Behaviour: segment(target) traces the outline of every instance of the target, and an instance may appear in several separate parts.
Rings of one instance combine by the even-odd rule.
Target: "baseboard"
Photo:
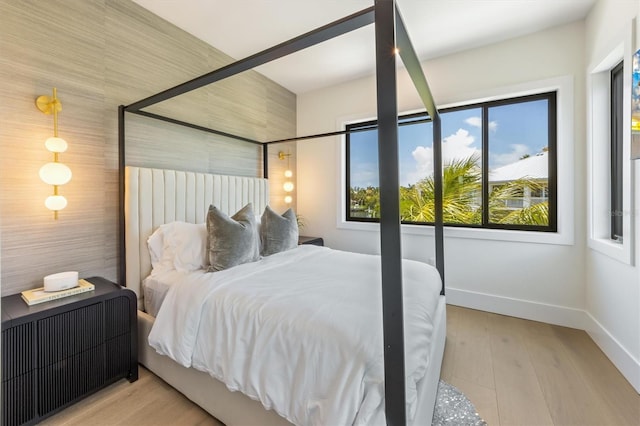
[[[585,330],[593,340],[634,388],[640,394],[640,363],[594,318],[590,314],[583,310],[555,305],[547,304],[453,288],[446,288],[447,304],[459,306],[546,323],[567,327]]]
[[[458,289],[448,287],[446,291],[447,304],[455,305],[520,318],[557,325],[584,330],[589,322],[589,318],[584,310],[560,306],[529,301],[524,300]]]
[[[587,313],[589,321],[585,330],[593,340],[640,395],[640,360],[636,360],[617,339],[608,332],[594,317]]]

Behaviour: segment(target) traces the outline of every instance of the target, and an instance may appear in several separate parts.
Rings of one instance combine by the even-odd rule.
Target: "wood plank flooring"
[[[640,396],[624,378],[584,331],[472,310],[449,305],[447,309],[447,342],[441,377],[464,392],[489,425],[596,425],[601,426],[640,425]]]
[[[132,384],[123,379],[53,416],[39,424],[44,425],[64,425],[87,426],[91,425],[162,426],[176,425],[185,426],[225,426],[141,365],[139,371],[139,379]]]
[[[582,331],[478,311],[449,305],[447,309],[447,341],[441,377],[464,392],[475,405],[479,413],[491,426],[524,425],[596,425],[601,426],[640,425],[640,397],[589,337]],[[141,367],[139,380],[132,384],[123,380],[67,409],[43,423],[50,425],[222,425],[219,422],[147,370]]]

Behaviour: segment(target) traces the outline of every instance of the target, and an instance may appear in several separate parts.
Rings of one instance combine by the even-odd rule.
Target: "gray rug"
[[[462,392],[453,386],[441,380],[440,381],[438,387],[436,404],[432,421],[432,426],[487,426],[487,424],[478,414],[474,406]]]

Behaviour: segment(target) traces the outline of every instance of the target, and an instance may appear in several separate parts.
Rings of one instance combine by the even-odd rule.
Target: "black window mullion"
[[[347,221],[352,219],[351,216],[351,169],[350,162],[351,164],[350,141],[350,135],[349,130],[357,125],[347,125],[346,127],[347,133],[345,137],[345,154],[346,174],[345,178],[346,184],[346,193],[345,195],[346,199],[345,212],[346,216],[345,217]]]
[[[481,183],[482,187],[481,206],[482,210],[482,226],[486,227],[490,224],[489,215],[489,117],[488,106],[484,105],[482,108],[482,139],[481,143],[482,169],[481,171],[482,179]]]

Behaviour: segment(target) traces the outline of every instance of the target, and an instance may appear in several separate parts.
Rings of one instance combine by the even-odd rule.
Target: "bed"
[[[145,291],[142,284],[152,271],[148,239],[161,225],[177,221],[202,224],[205,220],[208,204],[215,204],[231,215],[250,201],[259,210],[266,206],[268,198],[268,186],[265,179],[227,176],[166,170],[126,167],[126,194],[125,201],[127,222],[127,284],[138,295],[139,315],[139,359],[142,364],[227,425],[290,424],[286,417],[299,424],[321,424],[320,417],[305,420],[290,414],[266,409],[255,394],[251,398],[240,392],[229,390],[237,388],[237,383],[226,384],[215,378],[215,372],[199,366],[189,368],[165,355],[160,355],[149,343],[149,337],[156,318],[143,310],[146,305],[156,316],[160,308],[145,302]],[[302,281],[306,280],[306,291],[312,291],[318,283],[318,268],[325,268],[325,263],[317,263],[319,258],[326,257],[340,275],[350,275],[346,267],[337,267],[337,259],[342,255],[350,255],[315,246],[303,246],[288,253],[280,253],[264,258],[252,265],[243,265],[212,274],[200,271],[194,274],[181,274],[176,271],[165,273],[166,281],[188,285],[189,280],[201,280],[209,276],[226,273],[232,276],[258,274],[257,281],[249,281],[249,285],[261,284],[260,277],[264,273],[264,280],[278,281],[284,274],[269,275],[269,270],[274,271],[273,264],[285,270],[299,288]],[[420,288],[432,298],[429,315],[434,315],[428,343],[423,339],[416,339],[416,347],[428,361],[423,367],[416,385],[415,401],[413,405],[412,424],[430,424],[439,377],[445,338],[445,320],[444,297],[439,295],[440,284],[437,272],[432,267],[431,288]],[[360,424],[380,424],[379,411],[376,417],[367,419]],[[258,286],[249,288],[249,293],[254,292],[257,299],[263,297]],[[353,265],[351,273],[362,274],[363,266]],[[338,299],[336,303],[345,298],[345,293],[333,290]],[[424,270],[418,269],[412,273],[424,281],[428,278],[420,276]],[[187,307],[178,318],[190,313]],[[368,255],[368,262],[380,262]],[[381,337],[372,344],[382,345]],[[165,287],[164,295],[170,296],[166,289],[175,283]],[[373,312],[379,312],[379,306],[373,306]],[[372,331],[381,331],[380,323]],[[163,279],[163,274],[156,274],[155,278]],[[378,269],[364,267],[373,273]],[[195,299],[201,299],[200,294],[194,293]],[[332,277],[324,277],[323,281],[331,281]],[[353,263],[353,259],[347,257],[347,263]],[[312,262],[303,263],[305,257]],[[346,311],[339,308],[336,313]]]
[[[156,227],[176,221],[195,224],[203,221],[206,207],[210,202],[226,214],[232,214],[250,201],[258,213],[267,201],[266,180],[162,170],[135,170],[126,168],[126,115],[134,114],[261,146],[263,164],[255,172],[268,179],[269,146],[279,143],[340,136],[349,133],[349,129],[269,141],[256,140],[149,112],[147,108],[371,24],[375,24],[378,150],[380,182],[380,256],[372,270],[380,269],[380,301],[383,362],[384,423],[391,425],[430,424],[445,340],[444,267],[443,242],[441,121],[436,105],[402,19],[394,1],[375,0],[373,6],[297,37],[133,103],[118,106],[119,176],[120,184],[120,261],[119,282],[134,290],[138,295],[141,309],[146,306],[140,282],[151,272],[146,240]],[[396,86],[398,57],[402,60],[433,124],[435,231],[435,264],[441,284],[430,325],[431,342],[427,350],[429,362],[415,387],[415,394],[408,390],[412,385],[406,374],[414,373],[405,369],[412,361],[406,359],[405,349],[410,346],[405,338],[404,318],[407,301],[403,296],[406,263],[402,258],[399,208],[398,147],[398,112]],[[224,384],[193,368],[186,368],[151,349],[146,340],[156,320],[147,313],[140,311],[141,362],[215,416],[228,424],[286,424],[287,415],[280,410],[284,417],[264,409],[263,405],[239,392],[229,392]],[[296,422],[307,423],[305,419],[288,417]]]

